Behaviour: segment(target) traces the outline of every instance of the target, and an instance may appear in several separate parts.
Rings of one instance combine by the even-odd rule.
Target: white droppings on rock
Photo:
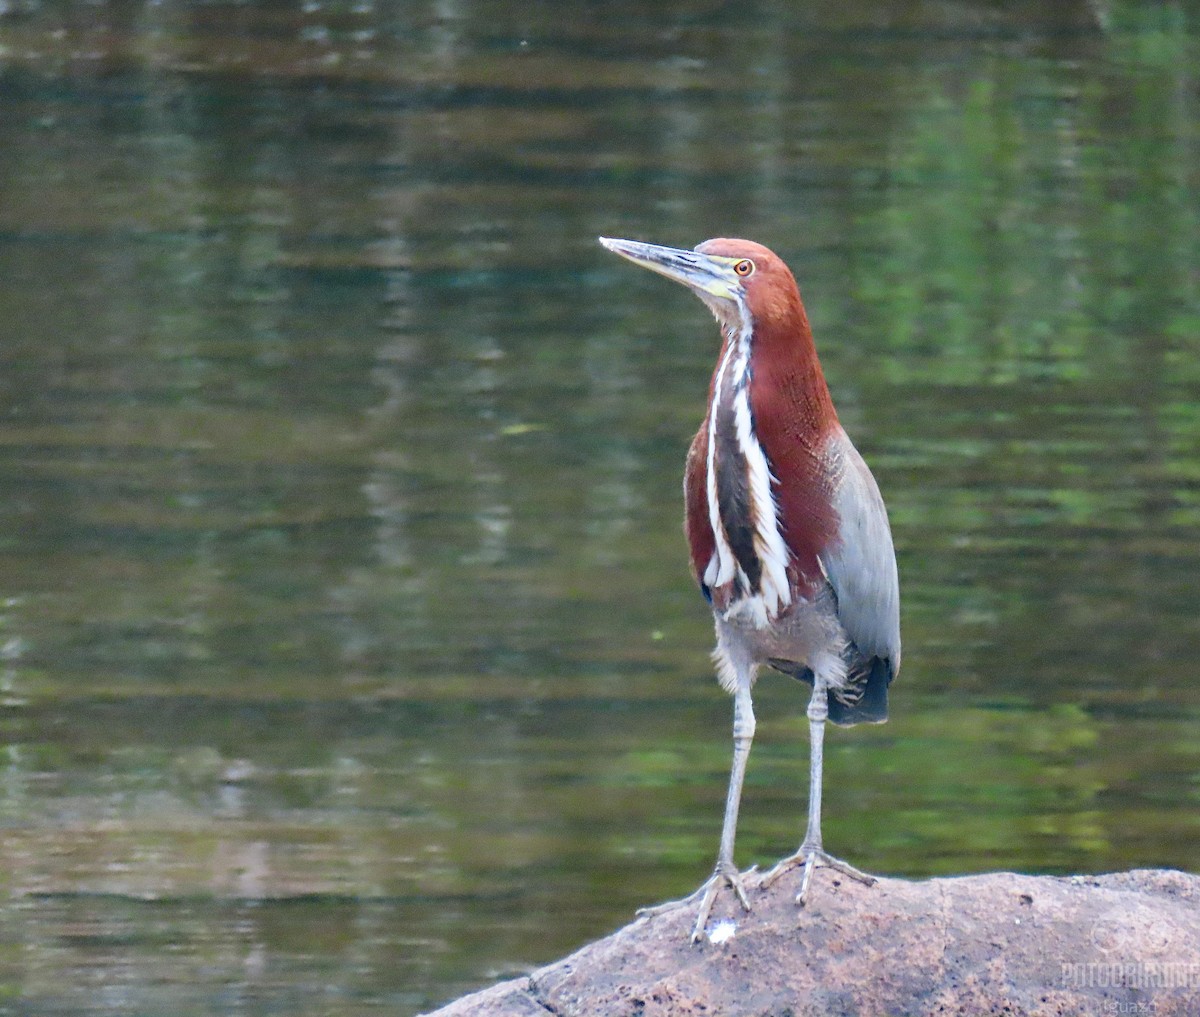
[[[728,919],[721,919],[713,924],[710,928],[708,936],[709,942],[715,945],[719,945],[726,942],[735,936],[737,929],[736,921]]]

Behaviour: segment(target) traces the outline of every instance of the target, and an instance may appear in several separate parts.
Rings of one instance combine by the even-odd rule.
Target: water
[[[911,876],[1008,868],[1054,873],[1199,863],[1200,717],[1200,208],[1196,9],[1184,4],[889,4],[593,5],[60,3],[0,3],[0,751],[0,1012],[18,1014],[407,1014],[561,954],[625,922],[637,906],[691,890],[712,865],[725,787],[731,705],[710,676],[711,623],[687,575],[678,484],[718,341],[701,304],[599,249],[599,233],[688,246],[717,233],[745,234],[774,246],[797,271],[841,417],[874,468],[891,510],[902,573],[905,662],[886,727],[832,732],[827,742],[827,844],[866,869]],[[767,863],[797,846],[807,764],[802,690],[780,676],[761,681],[738,860]]]

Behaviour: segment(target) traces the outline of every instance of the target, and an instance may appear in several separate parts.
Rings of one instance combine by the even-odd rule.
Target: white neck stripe
[[[749,373],[753,320],[744,304],[739,306],[742,327],[729,337],[729,345],[718,367],[713,386],[713,402],[708,419],[708,445],[706,461],[706,492],[710,523],[716,548],[704,574],[704,583],[711,588],[720,587],[738,578],[744,594],[729,604],[725,617],[746,614],[758,628],[769,624],[792,602],[787,570],[790,554],[780,531],[779,516],[772,489],[772,478],[766,456],[755,434],[749,396]],[[731,393],[738,446],[747,467],[750,501],[749,509],[754,530],[754,549],[762,567],[757,591],[750,590],[747,577],[734,556],[721,515],[717,493],[716,432],[717,408],[722,401],[727,383],[733,386]]]

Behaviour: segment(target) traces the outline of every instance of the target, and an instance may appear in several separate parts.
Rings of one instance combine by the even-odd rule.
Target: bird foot
[[[804,869],[800,888],[795,901],[802,906],[806,903],[807,896],[813,871],[816,867],[821,866],[830,868],[867,885],[874,885],[876,878],[859,870],[848,863],[830,855],[818,846],[802,846],[797,853],[782,860],[763,876],[759,884],[761,888],[767,888],[789,871],[802,865]]]
[[[718,892],[723,885],[731,887],[746,913],[752,910],[745,887],[743,876],[732,863],[719,861],[711,877],[693,893],[682,899],[640,909],[636,913],[638,917],[652,917],[672,911],[680,907],[692,905],[699,901],[699,908],[690,938],[693,943],[700,941],[704,936],[710,915]],[[748,876],[756,872],[758,866],[753,866],[743,875]]]

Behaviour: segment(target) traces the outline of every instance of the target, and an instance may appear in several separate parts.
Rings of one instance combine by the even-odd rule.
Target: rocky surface
[[[693,945],[688,938],[695,911],[689,906],[640,920],[554,964],[461,999],[436,1011],[437,1017],[676,1017],[936,1014],[991,1015],[1200,1015],[1200,876],[1175,871],[1145,870],[1098,876],[1038,877],[1001,873],[913,882],[885,878],[868,887],[824,869],[817,869],[808,905],[799,909],[793,901],[800,873],[790,873],[767,890],[751,889],[752,913],[743,915],[728,891],[718,899],[708,940]]]

